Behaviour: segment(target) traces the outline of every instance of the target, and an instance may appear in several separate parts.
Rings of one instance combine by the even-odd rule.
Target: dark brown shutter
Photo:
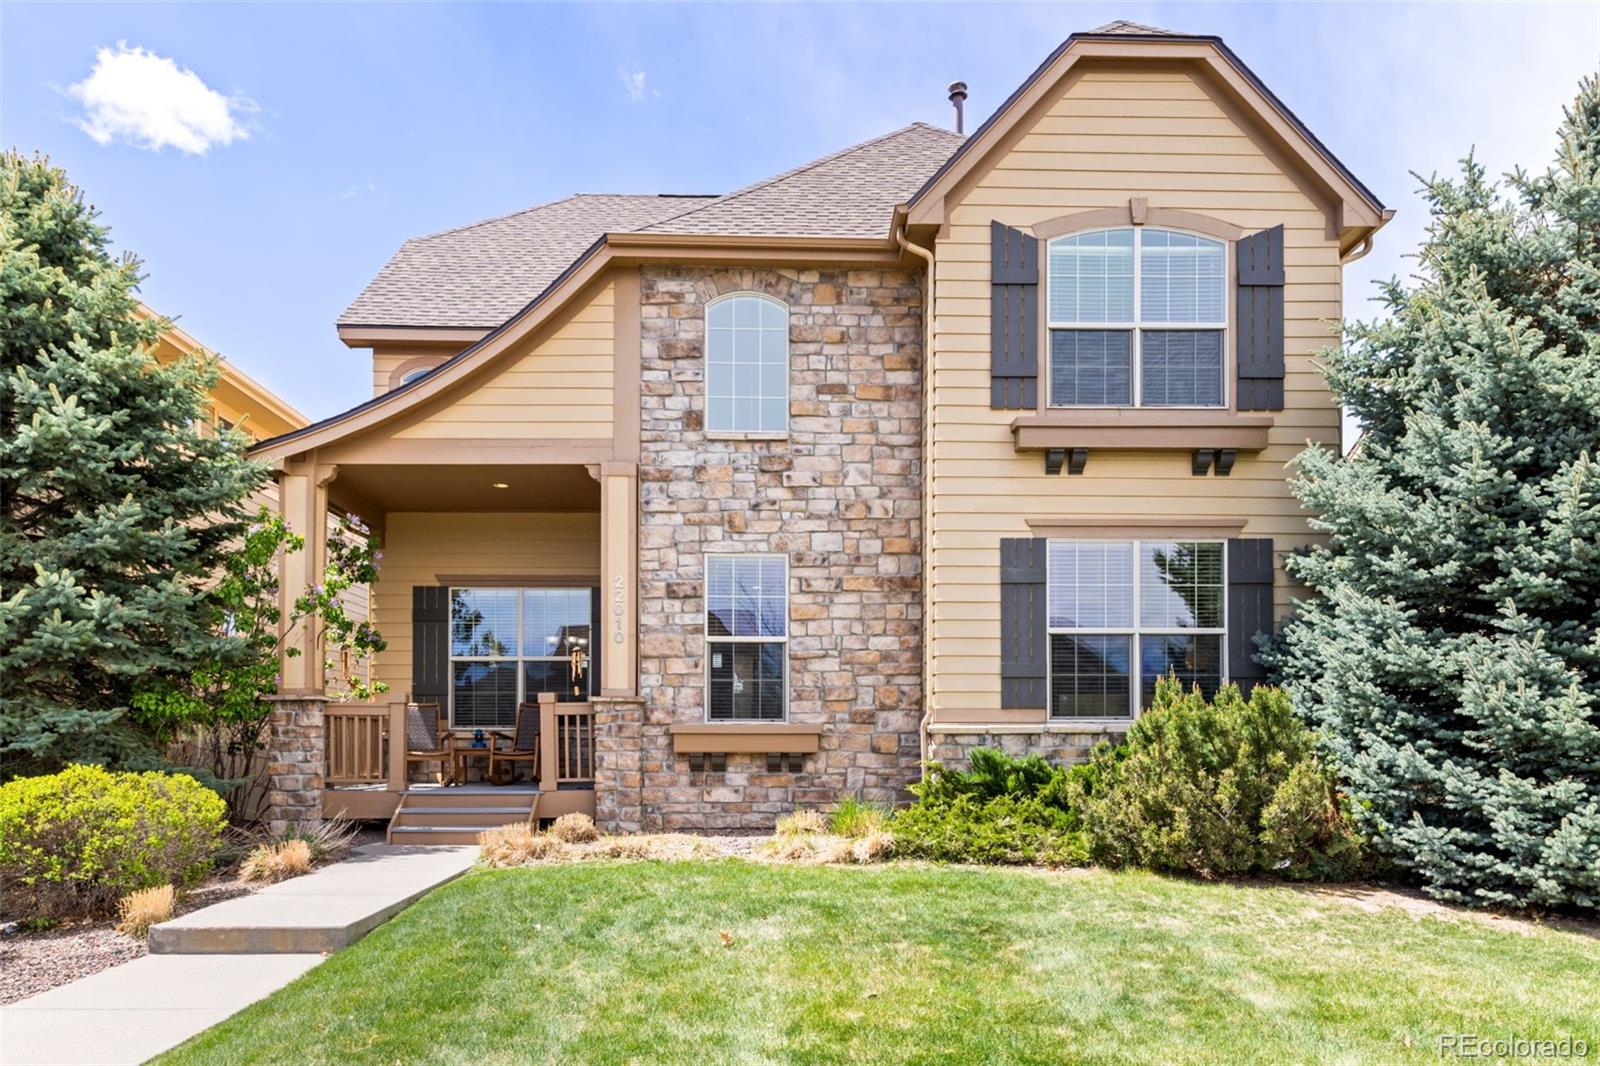
[[[1030,409],[1038,406],[1038,336],[1039,272],[1037,239],[996,221],[991,224],[991,409]]]
[[[1237,272],[1237,409],[1242,410],[1281,410],[1284,405],[1284,303],[1285,281],[1284,258],[1284,227],[1280,225],[1242,238],[1235,243]]]
[[[1258,633],[1270,634],[1274,626],[1273,595],[1273,541],[1269,538],[1241,538],[1227,540],[1227,628],[1229,680],[1235,681],[1246,696],[1251,688],[1266,677],[1265,669],[1255,660],[1258,652],[1254,639]]]
[[[1006,538],[1001,540],[1001,617],[1002,639],[1001,661],[1002,707],[1035,709],[1047,707],[1048,624],[1047,607],[1047,540],[1040,538]]]
[[[449,676],[449,588],[442,586],[414,586],[412,617],[412,701],[422,703],[438,703],[442,710],[448,708]]]

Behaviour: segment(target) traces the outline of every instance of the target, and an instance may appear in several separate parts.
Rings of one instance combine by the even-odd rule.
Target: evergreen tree
[[[1558,160],[1544,175],[1510,174],[1503,192],[1469,156],[1459,179],[1423,182],[1432,218],[1413,283],[1390,282],[1382,292],[1391,318],[1348,328],[1345,346],[1329,355],[1327,376],[1336,394],[1358,417],[1366,433],[1349,460],[1315,448],[1299,457],[1296,490],[1329,543],[1290,561],[1290,572],[1320,595],[1301,608],[1273,657],[1301,710],[1325,729],[1361,816],[1396,861],[1414,872],[1437,898],[1483,905],[1600,907],[1600,83],[1589,79],[1561,126]]]
[[[7,152],[0,159],[0,567],[0,759],[6,776],[49,769],[69,760],[148,764],[156,754],[126,716],[135,688],[227,655],[230,637],[210,627],[203,605],[206,588],[245,529],[241,501],[264,480],[264,469],[244,457],[241,436],[205,432],[206,392],[216,379],[216,367],[195,359],[162,368],[148,351],[164,323],[137,318],[138,261],[110,256],[107,231],[63,172],[44,159]]]

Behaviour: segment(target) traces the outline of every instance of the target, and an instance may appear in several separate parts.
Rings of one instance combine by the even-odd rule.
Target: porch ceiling
[[[343,490],[386,512],[445,511],[478,512],[592,512],[600,510],[599,484],[582,465],[482,465],[460,466],[437,465],[341,464],[332,489],[336,499]]]

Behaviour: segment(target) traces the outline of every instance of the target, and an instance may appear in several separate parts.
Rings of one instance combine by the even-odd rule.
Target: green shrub
[[[53,775],[14,780],[0,787],[0,883],[4,883],[11,908],[39,915],[111,913],[120,897],[162,884],[189,885],[205,875],[221,845],[226,811],[225,801],[190,777],[153,772],[116,774],[97,766],[75,765]]]
[[[1071,814],[1051,806],[1038,797],[1019,798],[1005,794],[985,801],[966,793],[938,803],[920,802],[895,814],[890,826],[897,855],[938,861],[995,864],[1081,864],[1088,860],[1088,841]]]
[[[1247,702],[1233,685],[1225,686],[1211,703],[1170,677],[1158,683],[1154,706],[1134,722],[1123,746],[1100,745],[1091,757],[1090,768],[1074,780],[1072,802],[1092,840],[1092,856],[1100,863],[1214,875],[1266,874],[1301,879],[1342,878],[1355,873],[1363,850],[1335,790],[1333,777],[1317,755],[1317,736],[1294,715],[1285,691],[1258,685]]]
[[[1070,798],[1089,790],[1080,782],[1089,769],[1080,765],[1062,770],[1035,754],[1016,759],[992,748],[972,751],[967,771],[959,771],[932,762],[923,781],[912,787],[919,801],[894,816],[890,824],[897,854],[940,861],[1017,864],[1081,864],[1088,858],[1088,842]]]

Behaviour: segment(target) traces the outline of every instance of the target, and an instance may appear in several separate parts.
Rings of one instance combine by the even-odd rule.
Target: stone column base
[[[592,702],[595,708],[595,777],[596,825],[602,832],[613,833],[641,832],[644,827],[642,799],[643,773],[642,741],[643,701],[636,697],[597,697]]]
[[[328,700],[324,695],[290,695],[268,697],[273,705],[267,747],[267,803],[264,819],[268,831],[278,837],[291,830],[310,830],[321,823],[325,765],[324,707]]]

